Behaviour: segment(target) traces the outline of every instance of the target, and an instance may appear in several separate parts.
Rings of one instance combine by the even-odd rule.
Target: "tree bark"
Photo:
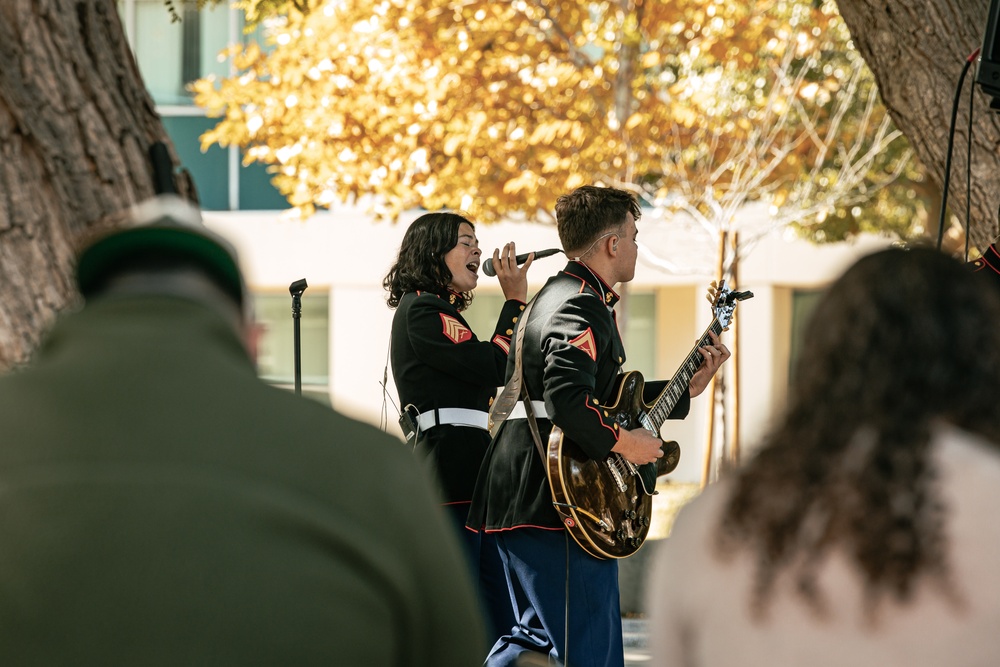
[[[940,186],[944,181],[949,127],[955,94],[962,68],[969,56],[982,45],[990,0],[837,0],[840,12],[851,32],[854,43],[874,74],[884,103],[897,126],[906,135],[929,174]],[[963,220],[967,199],[971,205],[971,242],[983,250],[998,234],[997,210],[1000,203],[1000,119],[989,107],[989,98],[976,86],[972,135],[971,197],[966,196],[966,152],[968,137],[969,89],[975,79],[976,63],[968,72],[960,97],[947,208]],[[932,233],[937,237],[937,219]]]
[[[0,258],[0,372],[26,361],[57,313],[78,300],[73,279],[74,256],[80,242],[100,224],[114,224],[129,205],[154,194],[148,149],[157,140],[171,146],[127,43],[114,0],[3,0],[0,4]]]

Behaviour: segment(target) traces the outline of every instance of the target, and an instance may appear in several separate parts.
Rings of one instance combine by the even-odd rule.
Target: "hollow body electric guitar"
[[[652,503],[657,477],[674,469],[679,459],[679,449],[673,441],[664,447],[665,455],[653,463],[637,466],[614,452],[602,460],[589,459],[577,444],[565,436],[560,428],[554,425],[548,439],[547,472],[555,507],[568,531],[581,548],[597,558],[624,558],[636,552],[643,543],[650,528]],[[642,398],[644,383],[641,373],[633,371],[620,375],[616,381],[613,404],[602,407],[613,416],[620,429],[646,428],[657,434],[704,360],[698,349],[711,343],[709,332],[719,334],[728,327],[738,302],[752,297],[752,292],[731,292],[723,280],[714,296],[710,293],[715,317],[673,377],[650,406]]]

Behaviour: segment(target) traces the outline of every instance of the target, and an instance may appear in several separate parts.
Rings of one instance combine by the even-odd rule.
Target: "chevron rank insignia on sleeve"
[[[569,341],[569,343],[585,352],[592,360],[596,361],[596,345],[592,331],[589,327],[584,333]]]
[[[472,338],[472,334],[471,330],[453,317],[442,313],[441,317],[443,325],[443,334],[450,340],[455,343],[461,343]]]
[[[502,349],[504,353],[509,354],[510,348],[510,340],[501,336],[497,333],[492,340],[493,343]]]

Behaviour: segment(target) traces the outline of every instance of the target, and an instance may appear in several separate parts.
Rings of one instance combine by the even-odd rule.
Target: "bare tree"
[[[688,128],[676,124],[673,135],[676,146],[672,155],[682,155],[689,144],[708,146],[704,153],[711,164],[699,164],[696,171],[680,158],[664,165],[664,173],[681,173],[668,192],[655,182],[646,186],[641,193],[653,207],[661,225],[688,226],[687,239],[701,239],[694,252],[690,244],[666,244],[661,251],[641,244],[643,260],[670,273],[711,273],[736,289],[738,262],[749,254],[760,240],[791,225],[820,225],[833,208],[864,204],[879,188],[891,184],[908,165],[912,152],[887,115],[878,113],[878,93],[874,86],[864,86],[865,64],[858,56],[849,60],[852,69],[823,112],[828,115],[820,133],[817,108],[804,106],[800,94],[811,68],[793,69],[792,48],[774,70],[768,100],[753,118],[752,130],[737,142],[724,143],[719,125],[698,125],[693,135]],[[735,364],[724,367],[714,382],[704,483],[714,475],[713,452],[738,461],[739,429],[726,410],[738,411],[738,382],[727,377],[735,374]],[[795,175],[791,184],[774,177],[779,171]],[[773,197],[777,184],[782,185],[781,206]],[[738,335],[730,338],[732,348],[738,349]],[[803,157],[809,158],[803,168],[798,167]],[[861,113],[850,113],[859,104]],[[850,129],[844,126],[852,118]]]

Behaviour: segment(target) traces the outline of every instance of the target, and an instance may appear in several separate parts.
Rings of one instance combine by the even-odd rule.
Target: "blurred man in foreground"
[[[177,198],[148,201],[134,212],[135,225],[95,240],[79,257],[77,280],[87,305],[58,322],[29,369],[0,378],[0,647],[5,664],[148,665],[394,665],[467,667],[480,661],[485,649],[478,611],[455,537],[436,507],[437,497],[398,441],[323,406],[259,382],[251,360],[247,299],[237,259],[228,244],[203,228],[198,212]]]

